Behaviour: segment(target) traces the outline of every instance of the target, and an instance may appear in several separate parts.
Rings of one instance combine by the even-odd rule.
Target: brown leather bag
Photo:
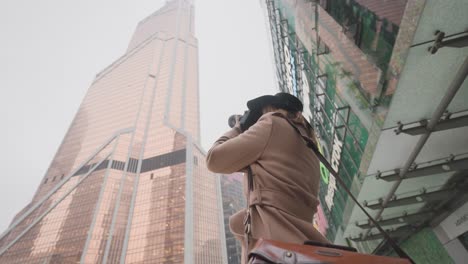
[[[333,264],[348,264],[352,263],[367,264],[407,264],[412,263],[408,259],[388,257],[363,254],[346,250],[335,249],[333,248],[307,245],[300,245],[270,240],[259,239],[255,245],[255,248],[249,253],[249,264]]]

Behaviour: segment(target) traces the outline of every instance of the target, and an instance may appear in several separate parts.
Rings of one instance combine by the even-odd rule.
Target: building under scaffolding
[[[305,106],[304,114],[314,126],[319,137],[320,148],[351,190],[379,222],[418,263],[457,263],[468,258],[468,117],[468,84],[465,80],[468,70],[468,19],[468,2],[464,0],[439,1],[433,0],[373,0],[261,0],[268,18],[279,89],[301,97]],[[393,254],[382,237],[336,183],[334,178],[323,166],[321,176],[319,216],[317,220],[318,229],[336,244],[348,244],[364,252],[379,254]]]

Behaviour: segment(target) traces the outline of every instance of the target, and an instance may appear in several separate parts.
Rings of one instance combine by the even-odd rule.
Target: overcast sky
[[[30,201],[62,140],[94,76],[124,53],[137,23],[163,5],[166,1],[156,0],[82,0],[78,1],[62,0],[1,0],[0,5],[0,115],[2,127],[0,131],[0,165],[2,169],[0,189],[0,233],[7,228],[13,216]],[[196,35],[199,41],[202,146],[208,149],[212,142],[227,129],[227,119],[230,114],[243,112],[247,100],[260,95],[276,93],[276,89],[266,21],[258,0],[197,0],[195,4],[196,10]]]

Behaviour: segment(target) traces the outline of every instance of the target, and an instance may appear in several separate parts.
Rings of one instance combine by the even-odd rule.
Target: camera
[[[236,122],[236,118],[239,118],[240,127],[242,132],[246,131],[249,128],[256,123],[261,116],[262,113],[258,111],[247,111],[249,110],[245,111],[243,115],[231,115],[228,120],[228,123],[231,128],[235,126]]]

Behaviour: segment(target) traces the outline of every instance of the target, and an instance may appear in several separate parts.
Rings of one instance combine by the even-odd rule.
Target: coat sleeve
[[[215,142],[207,154],[207,166],[210,171],[217,173],[233,173],[242,170],[259,159],[267,145],[268,142],[271,135],[272,125],[272,115],[263,115],[258,122],[249,128],[248,130],[241,134],[239,130],[234,128],[226,133]]]

